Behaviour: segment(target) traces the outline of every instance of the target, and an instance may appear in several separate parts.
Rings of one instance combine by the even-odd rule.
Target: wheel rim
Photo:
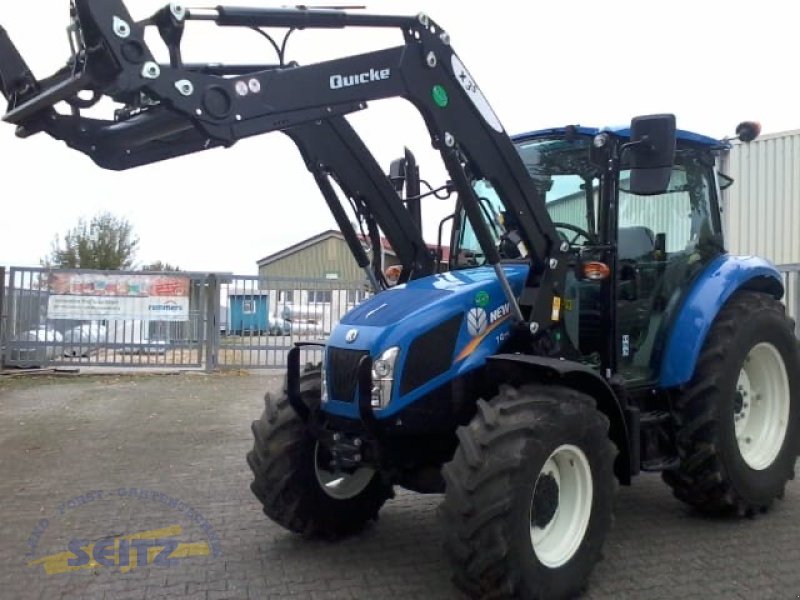
[[[334,472],[320,466],[320,446],[318,441],[315,450],[315,471],[318,482],[325,493],[332,498],[339,500],[344,500],[352,498],[360,494],[370,483],[376,471],[369,467],[363,467],[359,468],[351,474]]]
[[[775,347],[768,343],[760,343],[753,347],[748,354],[738,377],[734,401],[734,420],[737,443],[743,460],[754,470],[762,470],[768,468],[776,459],[783,445],[788,426],[790,403],[790,391],[787,373],[782,357]]]
[[[585,455],[581,449],[572,445],[562,445],[553,452],[545,462],[537,478],[530,509],[530,537],[535,554],[542,564],[550,568],[556,568],[568,562],[578,550],[587,530],[591,514],[593,495],[591,468]]]

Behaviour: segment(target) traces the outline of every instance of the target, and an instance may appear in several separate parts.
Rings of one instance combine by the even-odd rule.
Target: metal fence
[[[781,273],[783,280],[785,292],[783,301],[787,309],[787,314],[795,320],[795,333],[800,338],[800,264],[788,264],[786,265],[779,265],[777,268]]]
[[[345,313],[368,296],[366,283],[310,279],[261,279],[254,277],[207,273],[184,273],[160,274],[188,280],[187,309],[181,320],[161,320],[144,315],[139,318],[113,319],[81,318],[69,319],[52,313],[52,300],[55,295],[70,297],[70,290],[54,289],[54,274],[89,280],[123,276],[142,277],[142,272],[106,272],[14,267],[0,274],[0,341],[3,364],[12,367],[145,367],[198,369],[283,368],[289,351],[297,341],[323,341]],[[321,350],[311,347],[303,353],[302,360],[309,362],[320,362]],[[90,288],[89,298],[102,298],[108,291],[104,283],[99,290]]]
[[[366,282],[344,282],[340,280],[276,278],[262,279],[255,277],[236,276],[220,284],[220,306],[217,349],[216,366],[220,368],[281,368],[285,366],[288,352],[297,342],[324,341],[348,311],[367,298],[369,293]],[[311,347],[300,353],[303,362],[321,362],[321,349]]]
[[[76,281],[92,279],[99,282],[104,277],[129,277],[131,282],[143,276],[141,272],[116,271],[112,273],[81,270],[57,270],[11,267],[6,281],[5,298],[6,315],[2,338],[4,365],[29,368],[38,367],[67,366],[177,367],[199,368],[202,364],[203,327],[206,297],[205,292],[205,275],[178,274],[189,281],[188,297],[189,307],[185,321],[166,322],[144,317],[115,320],[82,318],[78,310],[73,318],[53,318],[50,301],[54,298],[83,298],[101,302],[109,297],[107,289],[97,289],[89,294],[71,296],[69,290],[54,290],[54,276],[71,277]]]
[[[0,357],[4,366],[25,368],[44,367],[134,367],[204,369],[283,369],[289,352],[296,342],[324,341],[345,313],[370,296],[366,282],[348,282],[319,279],[261,279],[257,277],[202,273],[174,274],[190,279],[186,320],[130,319],[125,320],[53,319],[48,310],[53,289],[50,282],[53,271],[39,268],[0,268]],[[788,314],[800,322],[800,264],[779,265],[786,291],[784,298]],[[321,349],[309,346],[301,355],[302,362],[320,362]],[[90,271],[58,271],[74,274],[99,273]]]

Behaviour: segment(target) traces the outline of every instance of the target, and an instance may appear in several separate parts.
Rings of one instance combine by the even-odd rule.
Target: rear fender
[[[781,275],[771,263],[758,257],[742,257],[723,255],[712,262],[696,279],[672,322],[672,327],[668,335],[660,366],[658,387],[664,389],[678,386],[689,382],[693,376],[698,358],[708,333],[721,309],[734,293],[740,290],[750,290],[768,293],[778,299],[782,298],[784,291]]]
[[[487,365],[490,381],[500,381],[516,386],[528,383],[552,383],[572,388],[587,394],[595,399],[598,409],[608,417],[610,423],[609,436],[619,450],[615,465],[615,471],[620,483],[630,485],[631,477],[639,471],[638,458],[638,439],[634,440],[636,446],[632,449],[625,407],[623,403],[608,383],[594,370],[578,362],[521,354],[500,354],[489,357]],[[634,428],[638,429],[638,411],[628,411],[630,418],[635,421]]]

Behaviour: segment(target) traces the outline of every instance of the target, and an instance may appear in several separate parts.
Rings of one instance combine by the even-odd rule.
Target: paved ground
[[[401,493],[384,508],[380,522],[361,536],[338,544],[302,541],[264,519],[248,488],[250,474],[243,457],[250,444],[249,422],[260,411],[262,390],[276,381],[273,377],[182,375],[138,378],[120,377],[0,381],[0,596],[4,598],[261,598],[292,599],[459,598],[450,585],[440,546],[435,510],[440,498]],[[796,598],[800,592],[800,485],[793,483],[774,511],[754,520],[709,520],[698,516],[673,499],[657,477],[645,476],[619,494],[617,522],[606,544],[606,558],[594,572],[588,598]],[[147,546],[154,538],[179,545],[176,564],[165,567]],[[81,547],[91,539],[97,563],[67,549]],[[130,569],[138,551],[141,567]]]

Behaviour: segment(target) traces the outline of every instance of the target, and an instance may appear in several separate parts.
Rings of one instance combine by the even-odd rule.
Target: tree
[[[169,263],[159,260],[149,265],[142,266],[141,271],[163,272],[176,272],[180,271],[180,268]]]
[[[102,212],[95,216],[88,222],[84,219],[80,219],[77,225],[67,232],[62,241],[58,235],[53,240],[51,254],[41,262],[45,267],[60,268],[74,268],[104,270],[121,270],[130,269],[134,266],[135,256],[140,241],[134,233],[132,225],[125,219],[117,217],[108,212]]]

